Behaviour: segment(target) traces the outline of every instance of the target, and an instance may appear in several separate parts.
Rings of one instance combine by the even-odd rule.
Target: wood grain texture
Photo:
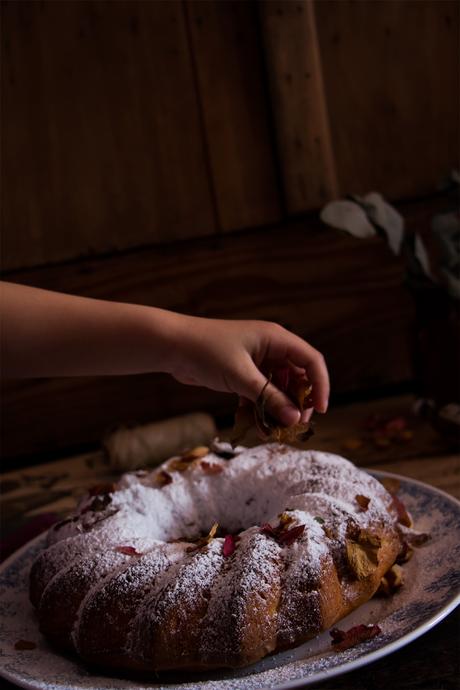
[[[375,188],[391,199],[425,194],[437,188],[442,178],[458,165],[460,106],[458,95],[459,73],[459,3],[452,1],[351,2],[338,0],[314,2],[335,157],[340,187],[343,193],[365,193]]]
[[[259,6],[272,98],[272,104],[277,132],[279,155],[281,163],[287,209],[291,213],[298,213],[305,210],[322,206],[325,202],[338,195],[334,156],[332,149],[315,17],[312,0],[301,0],[294,2],[274,1],[270,0],[259,4]]]
[[[161,241],[213,233],[215,226],[190,55],[182,4],[176,0],[169,2],[2,2],[3,144],[3,260],[5,269],[47,262]]]
[[[281,213],[275,166],[275,160],[269,125],[268,101],[265,86],[256,10],[252,3],[229,0],[225,2],[189,1],[184,5],[187,12],[209,158],[220,226],[224,231],[271,223],[279,220]]]
[[[410,343],[412,304],[403,287],[402,266],[378,238],[359,241],[310,219],[247,233],[231,233],[215,239],[201,239],[161,246],[102,259],[86,259],[64,265],[11,273],[8,279],[40,287],[100,298],[153,305],[181,312],[210,317],[262,319],[277,321],[308,340],[325,354],[331,372],[333,392],[368,390],[377,386],[394,384],[411,378]],[[181,386],[168,378],[153,375],[120,378],[23,381],[7,385],[2,396],[4,420],[3,452],[5,456],[65,447],[95,440],[116,423],[147,421],[198,409],[219,413],[233,413],[235,402],[232,397]]]

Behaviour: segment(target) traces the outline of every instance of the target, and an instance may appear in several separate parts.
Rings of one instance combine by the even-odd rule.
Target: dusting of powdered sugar
[[[315,628],[317,590],[324,560],[332,549],[344,542],[347,520],[351,519],[362,528],[390,519],[387,510],[391,499],[378,481],[357,469],[348,461],[332,454],[301,450],[277,444],[268,444],[257,448],[243,449],[229,461],[213,452],[191,464],[185,471],[176,471],[173,459],[153,471],[123,475],[110,495],[83,500],[74,516],[50,532],[48,552],[39,557],[34,573],[45,598],[55,596],[69,573],[77,573],[88,585],[73,622],[72,642],[79,649],[80,623],[97,614],[96,602],[109,592],[117,599],[117,587],[123,588],[121,599],[134,608],[125,642],[126,651],[134,656],[140,648],[154,648],[154,637],[149,645],[146,641],[162,624],[171,608],[186,612],[202,599],[207,602],[198,645],[204,658],[214,661],[226,644],[232,654],[232,640],[224,633],[237,625],[244,627],[247,601],[254,607],[254,593],[263,599],[269,596],[274,583],[279,582],[282,594],[277,615],[280,633],[287,644]],[[304,531],[294,542],[283,547],[268,535],[261,533],[261,525],[268,523],[275,529],[283,512],[288,512],[291,521],[289,527],[304,525]],[[230,559],[223,556],[223,538],[214,538],[206,547],[194,551],[189,542],[205,535],[216,521],[226,533],[237,534],[237,547]],[[304,590],[311,592],[312,621],[297,621],[295,613],[300,594]],[[368,509],[363,511],[355,498],[359,494],[370,499]],[[335,546],[325,538],[324,526],[334,531]],[[273,630],[267,625],[267,647]],[[165,473],[169,482],[163,485],[159,481]],[[156,577],[147,578],[153,566]],[[141,589],[142,597],[137,596],[136,587]]]

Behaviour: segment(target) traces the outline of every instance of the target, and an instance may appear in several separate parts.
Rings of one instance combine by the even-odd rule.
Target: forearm
[[[2,367],[5,377],[104,375],[129,374],[158,371],[171,371],[182,331],[187,329],[189,317],[155,308],[71,296],[8,283],[1,283],[1,327]]]

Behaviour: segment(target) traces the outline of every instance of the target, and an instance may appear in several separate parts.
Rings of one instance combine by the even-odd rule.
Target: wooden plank
[[[315,17],[311,0],[301,0],[294,2],[270,1],[259,4],[272,97],[272,103],[277,131],[279,154],[282,169],[287,207],[291,214],[322,206],[329,199],[338,196],[338,190],[324,89]]]
[[[334,150],[340,186],[343,192],[364,193],[376,188],[392,200],[432,192],[452,169],[458,167],[459,135],[459,101],[457,97],[459,80],[459,3],[452,1],[348,2],[334,0],[327,2],[315,2],[315,9]]]
[[[403,267],[377,237],[361,241],[320,225],[316,220],[302,220],[268,229],[226,234],[217,239],[202,239],[151,248],[102,259],[85,259],[59,266],[13,272],[7,278],[26,284],[94,297],[153,305],[207,317],[265,319],[279,322],[305,338],[324,352],[330,368],[334,393],[366,390],[411,379],[411,358],[410,345],[412,304],[403,287]],[[147,421],[198,409],[224,414],[233,412],[235,403],[232,397],[180,385],[167,378],[153,375],[117,378],[11,382],[3,392],[3,453],[8,456],[62,448],[94,441],[115,424]]]
[[[275,158],[268,123],[268,100],[264,85],[264,77],[256,9],[252,3],[229,0],[225,2],[203,2],[199,0],[185,3],[188,15],[206,136],[220,225],[223,231],[271,223],[280,220],[280,206],[275,167]]]
[[[181,1],[165,2],[3,2],[3,164],[2,168],[3,198],[4,268],[12,268],[130,247],[146,243],[210,234],[216,229],[193,78],[189,44]]]

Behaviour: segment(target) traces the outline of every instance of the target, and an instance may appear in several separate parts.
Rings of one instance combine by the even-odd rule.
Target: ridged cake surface
[[[37,608],[42,632],[58,646],[75,651],[86,662],[107,667],[153,671],[172,669],[201,670],[216,667],[236,667],[257,661],[270,652],[302,643],[327,628],[373,595],[383,575],[393,564],[401,547],[391,497],[380,483],[339,456],[274,444],[239,450],[230,460],[213,451],[186,464],[173,459],[154,471],[124,475],[115,486],[82,502],[75,514],[50,530],[47,547],[32,566],[30,599]],[[349,544],[364,538],[372,541],[374,562],[368,573],[357,570],[350,559]],[[215,522],[219,524],[217,536],[205,538]]]

